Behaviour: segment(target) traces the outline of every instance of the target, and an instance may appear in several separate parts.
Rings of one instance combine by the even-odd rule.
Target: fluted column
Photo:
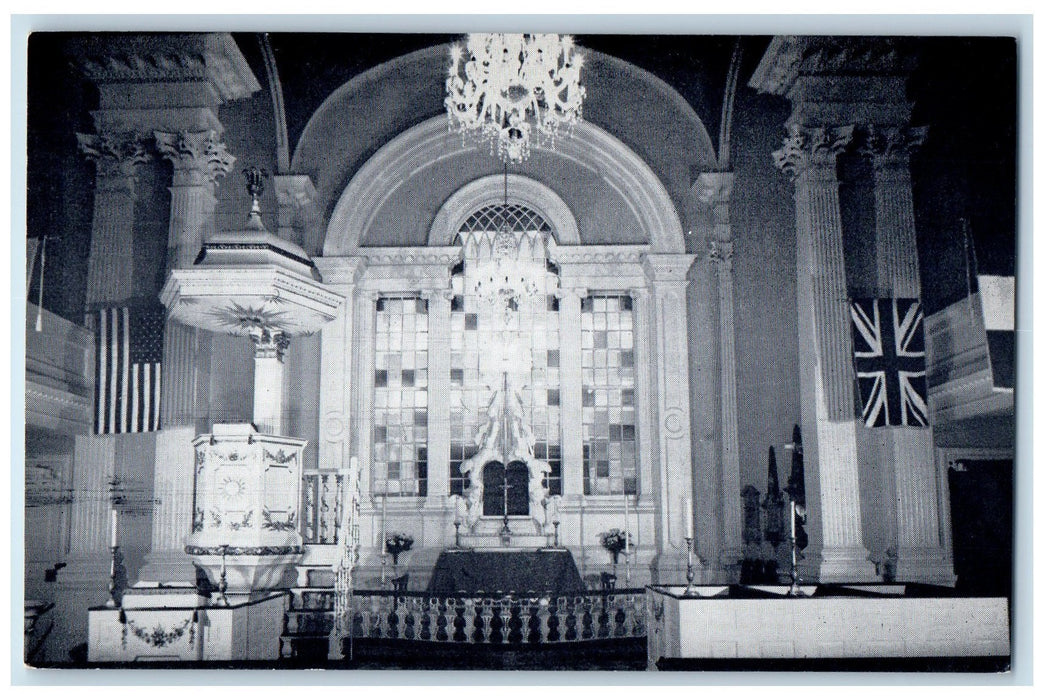
[[[583,388],[582,383],[581,303],[588,290],[581,288],[563,288],[559,290],[560,404],[562,463],[562,492],[569,502],[583,494],[583,423],[582,402]]]
[[[428,336],[429,340],[428,365],[428,479],[427,502],[433,506],[443,507],[449,494],[450,420],[450,325],[452,293],[449,289],[427,292],[425,296],[428,302]]]
[[[216,201],[214,192],[217,179],[230,172],[235,160],[213,131],[169,133],[156,131],[155,138],[159,153],[173,164],[173,177],[171,190],[171,211],[168,242],[168,269],[180,269],[190,267],[201,249],[205,226],[212,215]]]
[[[895,502],[895,534],[896,576],[898,580],[952,583],[954,579],[952,563],[940,535],[940,515],[936,496],[939,488],[931,429],[927,427],[901,426],[883,426],[873,430],[882,434],[882,468],[887,470],[894,484]],[[927,128],[870,127],[861,149],[873,163],[878,285],[884,295],[899,298],[921,298],[921,289],[909,163],[911,151],[921,145],[926,135]]]
[[[794,180],[798,262],[798,316],[802,419],[806,441],[806,467],[809,473],[810,560],[805,573],[822,581],[871,580],[875,573],[863,541],[855,408],[855,379],[852,357],[849,302],[845,268],[836,164],[837,155],[851,143],[852,126],[808,128],[792,125],[781,149],[773,154],[777,166]]]
[[[206,394],[209,384],[210,336],[208,332],[188,327],[176,322],[169,322],[165,328],[161,389],[161,429],[156,437],[155,506],[153,521],[152,549],[143,572],[143,579],[181,580],[194,576],[191,564],[183,550],[183,540],[191,532],[194,454],[191,443],[198,429],[207,429],[203,422],[208,406]],[[216,200],[214,194],[217,179],[228,173],[235,161],[213,131],[171,133],[158,131],[154,133],[158,152],[173,165],[167,263],[168,270],[190,267],[201,249],[204,233],[212,216]]]
[[[697,180],[697,192],[702,202],[710,207],[714,218],[714,235],[710,242],[709,258],[716,264],[717,272],[718,326],[720,374],[720,431],[722,510],[721,514],[722,540],[719,561],[726,566],[735,565],[742,557],[742,509],[740,481],[735,335],[734,287],[732,262],[733,246],[729,206],[734,177],[733,173],[703,173]]]
[[[87,308],[125,302],[133,296],[133,236],[134,213],[136,198],[135,186],[138,166],[150,160],[143,140],[131,134],[117,135],[99,135],[77,134],[80,150],[96,164],[95,194],[86,296]]]
[[[685,533],[695,528],[695,522],[687,523],[686,501],[692,502],[694,497],[689,390],[687,299],[688,272],[695,256],[684,254],[650,254],[645,256],[643,263],[650,290],[651,317],[653,336],[651,360],[655,373],[655,430],[658,434],[657,466],[659,474],[659,520],[656,534],[659,556],[656,566],[658,581],[684,580],[686,553]]]

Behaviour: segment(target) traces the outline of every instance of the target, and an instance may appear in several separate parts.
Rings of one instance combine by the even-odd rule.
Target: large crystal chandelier
[[[465,43],[452,45],[445,103],[450,119],[451,129],[455,126],[463,135],[488,139],[491,147],[505,162],[519,163],[529,156],[531,141],[553,148],[559,129],[564,125],[569,127],[581,121],[585,89],[579,82],[583,56],[576,52],[572,37],[553,34],[492,34],[468,34]]]

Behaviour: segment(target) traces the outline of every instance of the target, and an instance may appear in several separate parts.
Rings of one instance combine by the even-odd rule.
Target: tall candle
[[[623,498],[624,500],[624,527],[623,527],[625,535],[625,552],[629,554],[630,550],[629,543],[630,545],[628,528],[629,514],[629,510],[628,497],[625,490]]]
[[[381,529],[382,549],[382,555],[387,555],[387,539],[386,516],[387,493],[382,496],[382,525]]]
[[[693,537],[693,523],[692,500],[689,498],[685,498],[684,505],[685,529],[687,538],[692,539]]]
[[[111,547],[117,547],[118,513],[116,508],[111,508]]]

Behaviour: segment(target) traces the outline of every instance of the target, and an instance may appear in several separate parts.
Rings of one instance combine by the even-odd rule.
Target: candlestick
[[[629,504],[625,485],[623,494],[624,506],[624,525],[623,527],[625,539],[625,553],[629,555],[630,551],[629,542],[629,533],[628,528],[629,514],[628,510]]]
[[[791,554],[791,577],[792,581],[790,589],[788,593],[792,596],[798,596],[802,595],[799,585],[799,579],[797,571],[796,521],[797,509],[795,502],[791,499],[790,504],[791,538],[790,536]]]
[[[693,550],[692,546],[693,538],[690,536],[685,538],[687,547],[687,563],[686,576],[687,584],[684,595],[693,595],[695,592],[694,586],[695,572],[693,562]]]
[[[387,556],[387,535],[386,514],[387,494],[382,494],[382,510],[381,515],[382,525],[381,529],[382,549],[382,557]]]
[[[226,607],[228,606],[228,601],[226,596],[227,588],[227,569],[226,565],[227,545],[221,545],[221,567],[218,590],[219,596],[215,605]]]
[[[119,589],[117,578],[117,570],[118,546],[114,543],[111,547],[110,574],[110,580],[108,589],[110,593],[110,598],[106,603],[106,607],[111,608],[115,608],[119,606],[119,601],[117,601],[117,593]]]

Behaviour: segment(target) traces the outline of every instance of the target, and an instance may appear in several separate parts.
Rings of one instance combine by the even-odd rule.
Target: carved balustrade
[[[302,496],[303,513],[301,534],[305,544],[337,544],[340,525],[341,504],[343,475],[338,472],[307,472],[303,475]]]
[[[646,633],[644,589],[624,589],[608,593],[581,592],[561,595],[503,595],[443,597],[419,593],[396,593],[385,591],[354,591],[351,604],[351,634],[356,639],[420,641],[453,644],[536,645],[644,637]],[[328,634],[333,626],[332,593],[323,589],[299,590],[295,595],[293,608],[288,612],[283,653],[289,652],[293,637],[321,636]]]

